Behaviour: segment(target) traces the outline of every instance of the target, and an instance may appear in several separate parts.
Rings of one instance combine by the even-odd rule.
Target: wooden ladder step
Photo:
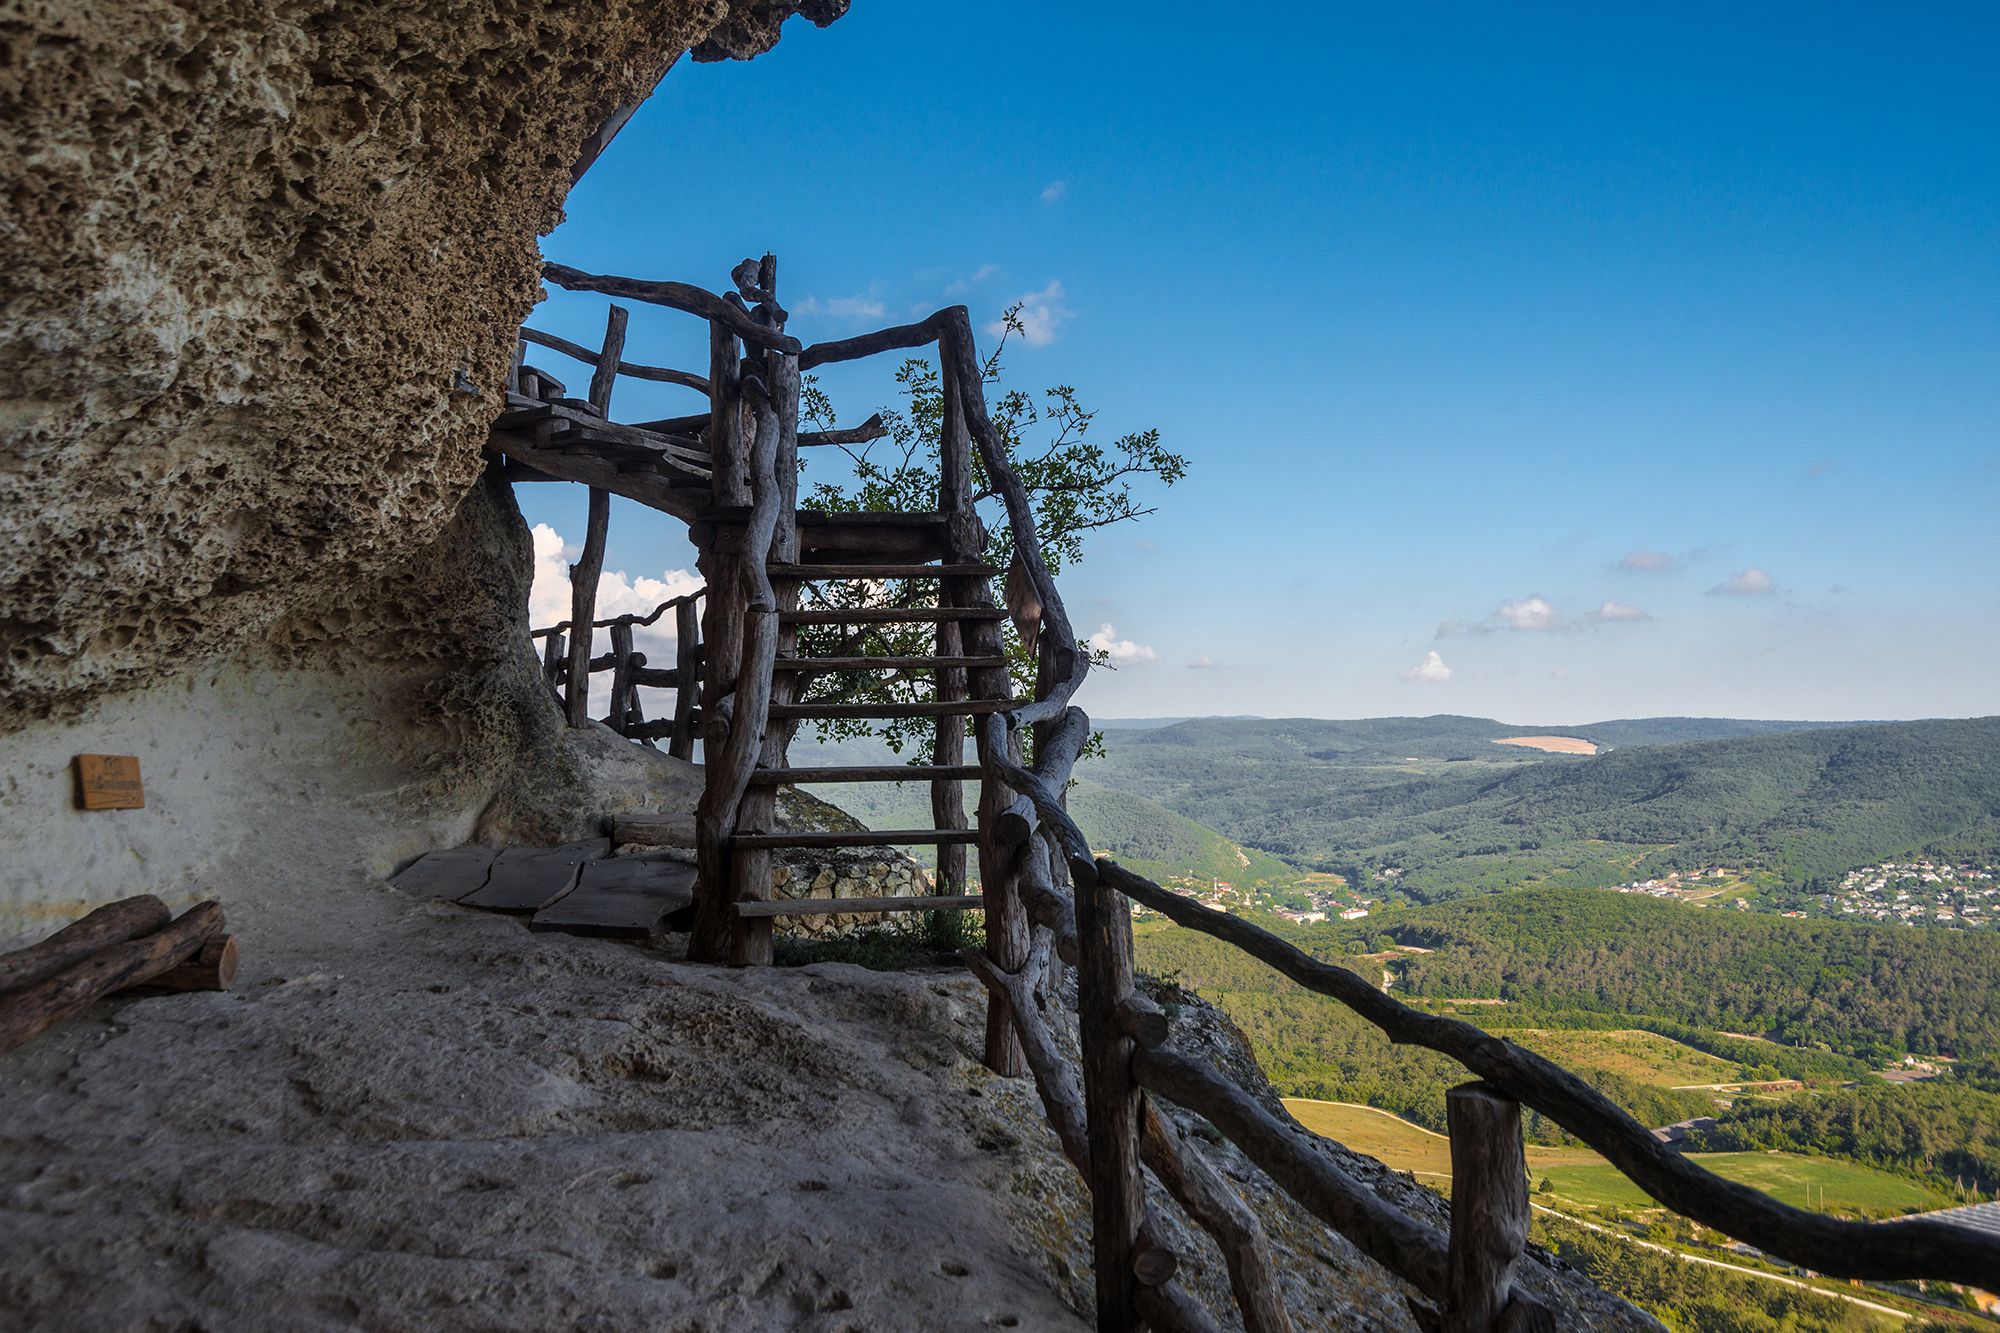
[[[1002,699],[859,704],[809,703],[799,704],[773,704],[769,706],[769,718],[776,719],[849,720],[973,716],[1008,711],[1023,706],[1024,701]]]
[[[983,771],[976,765],[887,765],[883,766],[803,767],[784,769],[760,768],[754,771],[750,780],[753,785],[771,786],[776,785],[823,784],[849,782],[879,782],[979,780]]]
[[[940,623],[1005,619],[1008,613],[1001,607],[928,607],[924,608],[860,608],[844,610],[796,610],[779,612],[780,624],[821,625],[912,623]]]
[[[770,563],[766,568],[772,579],[821,580],[892,579],[911,580],[955,578],[990,578],[1003,572],[997,567],[981,563],[937,564],[893,563],[807,564]]]
[[[765,849],[974,844],[979,836],[977,829],[920,829],[819,832],[736,833],[730,840],[733,847],[740,849]]]
[[[921,656],[901,657],[879,656],[848,656],[844,657],[780,657],[775,660],[775,670],[782,671],[824,670],[849,671],[891,670],[916,671],[948,669],[966,669],[1003,668],[1008,664],[1005,656]]]
[[[937,895],[904,897],[863,897],[840,899],[782,899],[763,901],[740,901],[735,904],[736,913],[743,918],[763,918],[783,916],[869,914],[908,911],[973,910],[984,907],[979,895]]]

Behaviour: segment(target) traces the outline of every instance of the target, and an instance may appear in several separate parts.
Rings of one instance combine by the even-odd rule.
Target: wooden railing
[[[1519,1107],[1527,1104],[1587,1143],[1661,1204],[1776,1256],[1833,1277],[1937,1279],[1991,1287],[2000,1273],[2000,1241],[1932,1220],[1856,1223],[1796,1209],[1710,1173],[1654,1141],[1650,1132],[1569,1071],[1464,1022],[1411,1010],[1352,972],[1313,959],[1258,926],[1189,901],[1091,851],[1063,798],[1091,728],[1072,700],[1090,667],[1040,549],[1032,502],[986,409],[983,372],[965,307],[950,307],[914,324],[805,348],[785,333],[770,260],[739,267],[735,301],[683,284],[591,275],[553,264],[544,271],[557,285],[666,304],[711,321],[708,442],[714,463],[714,503],[738,516],[740,542],[706,549],[708,587],[732,591],[709,600],[702,704],[709,772],[699,816],[702,897],[692,957],[768,962],[754,933],[737,928],[728,908],[768,892],[768,863],[727,853],[728,840],[773,789],[749,784],[759,760],[782,764],[786,734],[772,712],[781,600],[765,562],[796,560],[796,463],[799,372],[819,365],[936,344],[943,392],[940,509],[953,529],[952,559],[984,553],[986,536],[972,505],[973,450],[1005,512],[1014,564],[1041,604],[1037,683],[1031,703],[979,717],[975,739],[982,774],[978,845],[987,945],[963,959],[990,992],[985,1061],[1000,1073],[1030,1072],[1061,1146],[1091,1190],[1097,1319],[1100,1329],[1207,1330],[1216,1322],[1179,1280],[1166,1226],[1148,1210],[1144,1171],[1218,1244],[1245,1329],[1273,1333],[1292,1328],[1260,1223],[1241,1197],[1148,1103],[1157,1096],[1206,1118],[1293,1199],[1421,1293],[1411,1312],[1426,1329],[1552,1329],[1551,1316],[1515,1278],[1530,1215]],[[1202,1062],[1173,1050],[1170,1019],[1136,988],[1129,921],[1132,901],[1232,944],[1306,987],[1341,1001],[1392,1037],[1453,1055],[1478,1079],[1447,1094],[1454,1181],[1448,1234],[1392,1206],[1315,1149],[1311,1136]],[[1080,1060],[1065,1056],[1050,1016],[1057,960],[1076,966]],[[615,313],[598,366],[622,373],[622,322]],[[956,605],[991,604],[983,579],[946,589]],[[981,656],[998,645],[996,638],[964,649]]]
[[[1467,1023],[1410,1009],[1349,970],[1321,962],[1241,918],[1204,907],[1093,853],[1064,806],[1064,792],[1090,732],[1088,717],[1069,702],[1089,669],[1038,546],[1031,503],[985,410],[969,326],[960,307],[876,338],[896,346],[935,327],[950,401],[957,401],[1011,526],[1017,562],[1030,578],[1043,608],[1042,659],[1034,703],[980,720],[979,755],[999,818],[983,824],[982,858],[1004,866],[1003,891],[1018,895],[1032,926],[1012,963],[993,949],[964,958],[1008,1016],[1059,1139],[1091,1189],[1099,1328],[1209,1329],[1213,1319],[1173,1278],[1181,1258],[1167,1250],[1146,1204],[1145,1167],[1222,1251],[1244,1326],[1253,1333],[1290,1329],[1261,1228],[1241,1199],[1195,1154],[1183,1150],[1146,1098],[1157,1095],[1207,1119],[1297,1202],[1423,1294],[1412,1312],[1426,1328],[1481,1332],[1555,1327],[1550,1315],[1514,1277],[1527,1236],[1530,1209],[1519,1106],[1528,1105],[1596,1149],[1638,1187],[1669,1208],[1782,1259],[1833,1277],[1943,1280],[1991,1287],[2000,1276],[2000,1240],[1929,1219],[1857,1223],[1790,1207],[1746,1186],[1720,1178],[1657,1142],[1648,1130],[1567,1069]],[[1447,1094],[1453,1173],[1449,1234],[1396,1209],[1315,1149],[1309,1135],[1207,1065],[1171,1049],[1171,1021],[1135,987],[1129,904],[1135,901],[1239,948],[1307,988],[1341,1001],[1400,1043],[1419,1044],[1458,1058],[1477,1079]],[[1048,1017],[1054,957],[1076,966],[1080,1068],[1063,1058]]]
[[[585,658],[587,674],[571,680],[571,620],[531,631],[531,638],[543,640],[543,672],[560,708],[567,714],[575,704],[588,715],[590,673],[610,672],[610,698],[602,722],[628,738],[657,748],[657,741],[667,739],[670,756],[692,760],[699,715],[697,706],[701,685],[700,608],[706,588],[665,601],[643,616],[629,614],[593,622],[591,630],[608,629],[611,652]],[[669,669],[650,666],[647,654],[634,650],[634,630],[655,624],[670,610],[675,616],[675,665]],[[645,718],[638,691],[641,686],[676,690],[673,716],[651,721]]]

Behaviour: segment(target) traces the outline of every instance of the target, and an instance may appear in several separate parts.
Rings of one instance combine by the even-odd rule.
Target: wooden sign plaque
[[[144,795],[138,760],[135,756],[83,754],[76,756],[74,761],[79,805],[84,810],[135,809],[144,808]]]

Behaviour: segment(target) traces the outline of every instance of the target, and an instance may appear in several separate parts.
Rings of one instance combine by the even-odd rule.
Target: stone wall
[[[912,858],[883,849],[830,849],[786,852],[773,872],[772,897],[777,898],[870,898],[926,895],[933,892],[930,873]],[[836,938],[910,917],[888,918],[876,912],[827,916],[778,918],[779,933],[818,939]]]

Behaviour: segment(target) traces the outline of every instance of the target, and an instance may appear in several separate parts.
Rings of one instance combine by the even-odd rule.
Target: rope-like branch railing
[[[1419,1012],[1386,995],[1354,972],[1313,959],[1279,937],[1231,914],[1215,911],[1161,887],[1106,858],[1093,858],[1092,882],[1105,884],[1176,922],[1234,945],[1309,989],[1339,1000],[1399,1043],[1421,1045],[1451,1056],[1510,1096],[1544,1114],[1602,1154],[1646,1193],[1674,1211],[1782,1258],[1832,1277],[1934,1279],[1980,1285],[2000,1274],[2000,1240],[1929,1219],[1855,1223],[1791,1207],[1747,1186],[1718,1177],[1662,1145],[1639,1123],[1574,1074],[1547,1059],[1462,1021]],[[1040,776],[1017,769],[1003,776],[1033,799],[1041,818],[1053,827],[1075,866],[1079,853],[1088,857],[1087,842]]]
[[[638,627],[651,626],[666,611],[683,605],[695,603],[705,596],[706,589],[698,589],[694,592],[663,601],[644,617],[630,613],[604,620],[592,621],[592,629],[626,625]],[[530,638],[538,638],[557,633],[567,633],[572,627],[572,621],[564,620],[553,626],[530,630]]]
[[[621,360],[617,364],[617,374],[643,380],[680,385],[707,394],[710,388],[708,378],[690,372],[629,362]],[[518,334],[524,341],[545,347],[597,368],[602,359],[599,353],[559,336],[523,325]]]
[[[544,261],[543,277],[554,285],[575,291],[588,291],[665,306],[698,315],[720,325],[749,344],[795,355],[801,350],[797,340],[754,319],[746,309],[695,285],[672,281],[637,279],[612,275],[597,275],[551,261]]]

